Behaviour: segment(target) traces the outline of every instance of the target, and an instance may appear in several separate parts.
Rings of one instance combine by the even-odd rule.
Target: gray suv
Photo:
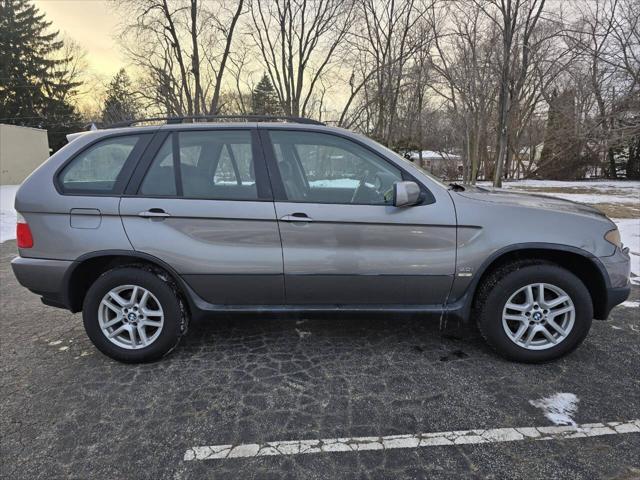
[[[157,360],[176,347],[190,320],[218,313],[247,312],[308,315],[318,312],[350,313],[431,314],[443,318],[477,322],[484,338],[500,355],[522,362],[548,361],[574,350],[586,337],[593,318],[606,319],[612,307],[626,299],[630,291],[628,249],[623,248],[616,225],[594,208],[562,200],[453,184],[447,186],[388,149],[363,136],[306,119],[245,118],[235,123],[196,118],[172,118],[160,125],[132,127],[138,123],[69,135],[70,142],[41,166],[20,187],[16,199],[19,256],[11,262],[18,281],[49,305],[83,313],[84,329],[97,348],[110,357],[127,363]]]

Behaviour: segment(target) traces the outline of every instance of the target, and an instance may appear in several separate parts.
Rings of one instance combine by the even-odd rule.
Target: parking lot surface
[[[0,245],[0,316],[2,477],[9,479],[46,479],[355,478],[635,479],[640,477],[640,433],[587,437],[373,450],[197,460],[188,456],[194,447],[337,438],[377,437],[463,430],[553,426],[540,401],[561,393],[575,400],[570,419],[581,425],[599,422],[628,422],[640,419],[640,309],[632,303],[615,309],[607,322],[594,321],[590,336],[574,354],[548,365],[520,365],[503,360],[490,352],[474,329],[440,324],[437,319],[341,317],[313,320],[297,319],[225,318],[194,325],[177,350],[162,361],[148,365],[120,365],[97,352],[85,336],[80,316],[41,305],[39,298],[18,286],[8,264],[15,253],[15,241]],[[640,288],[634,287],[631,300],[640,299]]]

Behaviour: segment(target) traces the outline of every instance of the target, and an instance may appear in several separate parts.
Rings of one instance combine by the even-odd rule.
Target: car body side
[[[341,129],[291,124],[261,125],[245,124],[181,125],[104,130],[83,134],[56,153],[26,180],[16,195],[16,210],[25,217],[36,239],[33,249],[21,249],[11,265],[20,283],[43,297],[44,303],[79,312],[85,292],[98,275],[112,266],[141,263],[171,276],[183,294],[193,316],[219,311],[304,312],[333,310],[366,311],[446,312],[465,321],[470,318],[477,286],[487,274],[505,262],[526,258],[555,262],[579,275],[591,293],[596,318],[606,318],[611,308],[629,295],[629,259],[627,254],[603,238],[615,225],[603,215],[588,207],[549,198],[473,189],[462,192],[451,191],[370,139]],[[412,228],[400,228],[392,222],[375,234],[401,235],[393,246],[404,245],[408,268],[393,270],[394,258],[373,247],[357,252],[362,292],[331,303],[287,302],[283,277],[290,275],[308,289],[325,288],[338,298],[350,282],[341,280],[346,258],[332,258],[328,248],[298,227],[289,227],[296,246],[291,249],[291,271],[285,271],[280,245],[282,229],[273,208],[284,207],[263,131],[273,129],[315,131],[340,136],[365,147],[396,166],[423,187],[430,201],[402,210],[417,218]],[[136,218],[135,212],[145,208],[144,202],[129,189],[117,195],[62,194],[52,180],[70,159],[99,140],[118,135],[145,135],[141,151],[131,155],[131,172],[147,158],[156,138],[168,131],[226,129],[260,131],[259,162],[266,161],[272,196],[235,208],[232,201],[182,199],[183,217],[199,223],[196,227],[172,218],[173,228],[163,228],[158,235],[146,235],[140,223],[154,220]],[[342,235],[360,235],[377,222],[360,205],[344,205],[344,230],[334,230]],[[442,301],[418,303],[401,301],[403,292],[413,287],[424,290],[436,287]],[[399,302],[364,303],[351,301],[378,287],[398,296]],[[202,250],[200,264],[193,264],[202,243],[200,236],[221,247],[218,252]],[[320,218],[336,205],[308,205]],[[212,302],[207,293],[218,288],[228,292],[220,301]],[[377,275],[376,262],[388,262],[384,275]],[[307,270],[322,264],[325,268],[314,277]],[[395,207],[384,207],[391,218]],[[213,272],[220,267],[220,275],[200,275]],[[250,294],[253,301],[239,301]],[[215,221],[225,220],[224,227]]]

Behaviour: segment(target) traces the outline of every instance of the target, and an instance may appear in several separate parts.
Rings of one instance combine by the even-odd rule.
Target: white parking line
[[[478,444],[532,440],[559,440],[632,433],[640,433],[640,419],[621,422],[595,423],[567,426],[554,426],[483,429],[373,437],[359,437],[310,440],[277,441],[258,444],[218,445],[193,447],[185,451],[184,461],[201,460],[214,460],[266,456],[307,454],[333,452],[352,452],[356,451],[430,447],[447,445]]]

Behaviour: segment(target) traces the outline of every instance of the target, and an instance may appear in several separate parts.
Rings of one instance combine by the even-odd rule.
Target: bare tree
[[[485,18],[481,8],[474,3],[460,3],[447,5],[440,12],[440,18],[449,18],[449,27],[435,35],[435,51],[432,59],[433,67],[437,74],[430,86],[435,93],[447,101],[450,113],[464,127],[464,156],[465,164],[463,180],[475,184],[482,161],[486,158],[489,138],[489,129],[495,109],[495,99],[498,87],[498,78],[495,72],[495,55],[498,39],[492,24]],[[437,21],[433,24],[439,24],[443,22]]]
[[[362,78],[362,112],[366,115],[365,122],[366,128],[373,137],[388,145],[393,145],[397,132],[398,107],[402,92],[410,80],[407,74],[410,67],[414,66],[415,54],[430,41],[431,28],[425,28],[427,6],[431,3],[415,0],[382,2],[375,0],[359,0],[357,4],[358,19],[351,44],[358,54],[360,65],[359,71]]]
[[[498,187],[502,185],[503,172],[508,159],[509,151],[509,136],[510,116],[513,105],[519,101],[519,96],[530,65],[531,37],[541,17],[545,4],[545,0],[474,0],[477,4],[494,23],[500,34],[502,47],[499,70],[500,74],[500,84],[498,102],[498,121],[497,152],[494,176],[494,185]],[[514,68],[516,63],[518,67]]]
[[[619,0],[618,2],[610,5],[612,16],[612,47],[603,58],[604,61],[623,70],[628,79],[627,87],[629,91],[636,91],[640,86],[640,3],[636,0]]]
[[[250,7],[252,24],[249,34],[258,50],[263,64],[277,93],[283,109],[287,115],[298,116],[307,114],[317,90],[321,85],[321,79],[336,60],[334,55],[347,34],[353,14],[353,0],[251,0]]]
[[[170,115],[196,115],[218,112],[221,92],[227,65],[239,19],[243,12],[244,0],[239,0],[228,7],[224,0],[205,1],[201,0],[120,0],[119,5],[123,14],[122,43],[132,63],[140,70],[142,81],[141,95],[146,99],[149,106]]]

